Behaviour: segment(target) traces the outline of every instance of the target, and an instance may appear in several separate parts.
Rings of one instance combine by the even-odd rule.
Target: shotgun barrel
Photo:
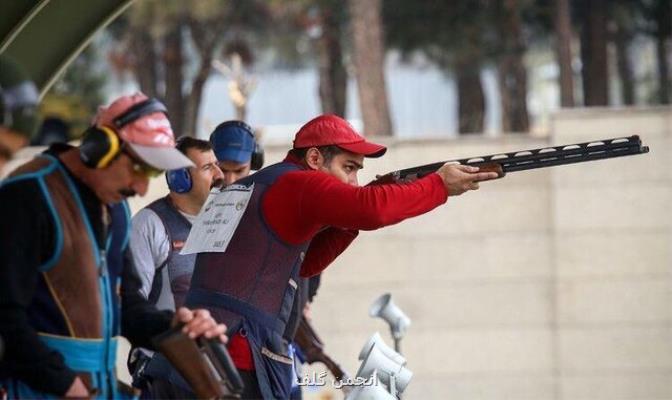
[[[590,161],[649,153],[649,148],[643,145],[638,135],[628,137],[614,138],[589,142],[504,153],[439,162],[395,171],[377,177],[373,183],[380,183],[397,182],[422,177],[437,170],[446,163],[457,163],[465,165],[476,166],[486,171],[497,171],[501,178],[507,173]]]

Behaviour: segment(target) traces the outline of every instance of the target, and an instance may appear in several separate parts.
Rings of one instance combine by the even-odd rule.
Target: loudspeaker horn
[[[406,365],[407,361],[404,357],[386,344],[379,333],[377,332],[372,335],[363,347],[358,357],[359,360],[363,360],[374,345],[388,357],[397,363],[403,366]]]
[[[385,320],[390,327],[392,334],[395,339],[400,339],[404,336],[407,329],[411,322],[410,318],[392,301],[390,293],[385,293],[373,302],[369,310],[369,315],[372,317],[379,317]]]
[[[386,385],[390,385],[390,376],[394,374],[396,385],[396,391],[400,393],[404,391],[413,376],[413,372],[407,368],[391,359],[382,351],[378,349],[378,345],[374,344],[367,354],[358,371],[356,376],[361,378],[368,379],[377,371],[379,380]]]

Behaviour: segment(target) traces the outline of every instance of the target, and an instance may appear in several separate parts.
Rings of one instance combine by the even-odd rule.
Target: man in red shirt
[[[359,186],[357,174],[363,167],[364,157],[381,157],[386,151],[385,147],[365,140],[345,120],[333,115],[322,115],[308,122],[296,134],[293,147],[283,162],[267,167],[227,188],[223,193],[237,200],[211,203],[212,207],[220,206],[226,222],[232,225],[231,238],[219,252],[202,252],[198,254],[187,305],[208,308],[217,321],[229,327],[230,353],[246,384],[244,398],[288,398],[291,385],[291,360],[287,354],[287,343],[281,339],[297,287],[297,277],[309,277],[321,272],[352,243],[360,230],[375,230],[427,212],[446,202],[447,197],[478,189],[478,182],[498,177],[495,172],[478,172],[478,168],[459,165],[445,165],[436,172],[409,183]],[[225,208],[234,204],[240,215],[236,216],[233,207]]]

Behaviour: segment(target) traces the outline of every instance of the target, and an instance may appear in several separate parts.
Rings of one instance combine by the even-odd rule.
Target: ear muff
[[[251,156],[251,170],[259,170],[263,167],[264,161],[264,150],[260,143],[255,139],[255,146],[254,151]]]
[[[112,160],[118,155],[121,149],[120,141],[117,135],[111,128],[104,126],[100,127],[92,126],[87,129],[81,142],[79,149],[82,162],[87,166],[91,168],[106,168]]]
[[[119,137],[112,128],[105,126],[100,127],[96,126],[90,126],[84,134],[80,147],[80,157],[83,163],[91,168],[105,168],[119,153],[121,149],[121,145]],[[157,112],[161,112],[167,115],[167,110],[164,104],[155,98],[150,98],[134,105],[113,120],[114,128],[118,130],[130,123],[147,115]]]
[[[180,169],[166,171],[166,181],[170,190],[173,192],[182,194],[187,193],[191,190],[192,186],[192,180],[188,168],[182,168]]]

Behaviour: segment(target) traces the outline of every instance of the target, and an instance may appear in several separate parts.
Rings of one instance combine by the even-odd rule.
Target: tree
[[[467,134],[480,133],[484,131],[485,106],[485,97],[480,77],[482,62],[481,46],[476,45],[469,49],[463,49],[455,54],[453,64],[454,71],[457,83],[458,107],[458,133]],[[477,25],[464,29],[465,37],[465,43],[478,43],[478,38],[480,33]]]
[[[216,0],[202,0],[195,2],[186,2],[178,0],[146,0],[137,2],[113,30],[119,39],[119,44],[112,57],[118,67],[123,70],[128,69],[132,71],[142,91],[165,101],[176,136],[188,135],[192,136],[196,134],[197,121],[203,90],[211,72],[211,66],[217,51],[226,42],[245,42],[245,36],[263,30],[269,14],[263,1],[234,0],[223,2]]]
[[[639,0],[638,4],[645,18],[644,32],[654,38],[656,45],[658,85],[658,102],[661,104],[670,104],[671,99],[670,74],[670,69],[668,61],[669,53],[668,46],[672,46],[669,42],[672,40],[672,2],[669,0]]]
[[[363,132],[367,135],[393,135],[392,126],[388,104],[388,100],[384,72],[385,49],[382,26],[382,0],[348,0],[348,8],[350,17],[353,40],[353,53],[360,105],[364,127]]]
[[[458,113],[458,131],[463,134],[482,132],[484,127],[485,105],[485,97],[480,78],[480,73],[487,55],[492,53],[493,38],[488,38],[489,31],[483,27],[489,24],[489,0],[481,0],[477,3],[466,1],[444,2],[409,2],[405,0],[387,0],[384,4],[384,14],[386,30],[386,38],[390,46],[401,51],[402,55],[407,58],[418,53],[423,54],[447,74],[452,75],[457,83]]]
[[[340,0],[276,0],[273,8],[279,22],[274,29],[280,35],[293,38],[293,48],[296,42],[306,37],[310,38],[312,46],[311,58],[315,60],[319,78],[318,89],[322,113],[335,114],[344,117],[346,108],[346,98],[348,79],[344,57],[344,32],[347,25],[347,11]],[[302,58],[295,54],[291,54],[297,59]],[[277,29],[278,25],[284,28]]]
[[[635,33],[634,28],[635,23],[633,15],[637,11],[630,0],[623,0],[614,2],[611,15],[612,21],[610,25],[610,37],[615,46],[616,54],[616,63],[618,75],[620,83],[621,95],[624,105],[631,105],[635,104],[635,82],[629,49]]]
[[[571,45],[573,36],[572,31],[570,5],[570,0],[555,0],[555,19],[554,23],[555,29],[556,51],[556,55],[560,71],[559,75],[560,97],[562,107],[574,107],[574,89],[572,59],[573,59]]]
[[[502,130],[506,132],[527,132],[529,128],[529,116],[527,106],[527,72],[523,58],[526,51],[526,45],[523,38],[521,13],[525,3],[514,0],[497,0],[495,4],[495,19],[498,35],[500,39],[497,51],[497,68],[502,110]]]
[[[331,113],[344,117],[346,106],[347,76],[343,58],[342,41],[342,28],[344,21],[343,8],[340,1],[334,0],[322,0],[317,2],[317,9],[319,29],[319,33],[315,41],[320,81],[319,86],[319,93],[323,113]]]
[[[582,16],[581,41],[582,79],[584,98],[584,105],[589,106],[609,105],[609,77],[607,51],[607,9],[605,0],[585,0],[577,3]]]
[[[661,104],[670,104],[670,69],[668,63],[668,53],[667,49],[672,37],[672,3],[668,0],[656,0],[654,8],[654,12],[656,16],[656,28],[655,32],[659,83],[659,100]]]

